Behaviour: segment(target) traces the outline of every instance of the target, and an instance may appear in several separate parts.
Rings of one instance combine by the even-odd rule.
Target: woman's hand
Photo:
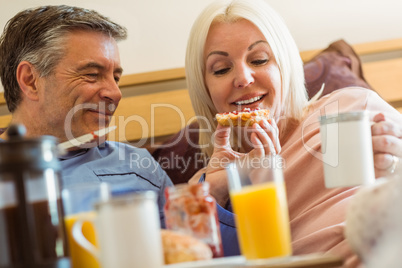
[[[402,157],[402,126],[399,125],[387,120],[384,114],[380,113],[375,115],[373,119],[374,123],[371,128],[372,132],[372,138],[374,157],[374,164],[376,177],[381,177],[386,176],[394,172],[398,166],[399,158]]]
[[[250,139],[252,143],[252,147],[254,148],[250,153],[254,157],[262,157],[271,154],[275,155],[281,153],[281,146],[279,140],[279,131],[275,121],[272,118],[271,124],[264,120],[258,124],[254,124],[252,127]]]
[[[254,124],[251,128],[245,129],[247,132],[251,132],[251,136],[245,135],[243,139],[250,137],[251,147],[252,149],[247,153],[240,153],[233,150],[230,143],[230,136],[231,128],[218,125],[213,139],[214,141],[214,151],[206,169],[206,179],[210,184],[210,192],[221,206],[225,206],[229,198],[229,191],[226,171],[225,169],[228,164],[238,159],[244,159],[245,162],[249,158],[260,158],[269,154],[279,154],[281,150],[278,129],[276,124],[273,119],[271,124],[264,120],[259,124]]]

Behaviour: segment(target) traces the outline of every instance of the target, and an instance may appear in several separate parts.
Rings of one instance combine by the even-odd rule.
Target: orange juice
[[[99,263],[94,256],[80,246],[78,244],[72,237],[72,229],[75,222],[81,217],[95,219],[95,212],[86,212],[70,215],[65,217],[65,222],[70,252],[71,262],[71,268],[101,268]],[[85,222],[82,228],[82,232],[86,239],[96,246],[97,244],[96,240],[96,236],[94,227],[91,222]]]
[[[276,257],[288,256],[292,254],[290,232],[286,197],[284,184],[282,183],[276,186],[274,182],[269,182],[256,185],[245,186],[239,191],[232,191],[230,194],[234,212],[236,215],[236,223],[239,241],[242,254],[249,260]]]

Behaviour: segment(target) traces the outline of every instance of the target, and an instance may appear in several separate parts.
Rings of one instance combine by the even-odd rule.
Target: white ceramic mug
[[[369,119],[369,115],[367,111],[352,112],[321,116],[320,119],[320,132],[322,144],[322,156],[324,168],[325,184],[326,188],[343,187],[371,184],[375,181],[372,143],[371,132],[371,125]]]
[[[141,268],[145,267],[150,268],[162,267],[164,262],[161,237],[160,232],[160,224],[158,208],[156,201],[156,193],[151,191],[145,191],[111,198],[110,200],[95,204],[96,215],[95,219],[84,219],[77,221],[73,228],[73,237],[82,247],[98,258],[103,268]],[[85,221],[94,221],[99,249],[90,243],[82,234],[82,226]]]

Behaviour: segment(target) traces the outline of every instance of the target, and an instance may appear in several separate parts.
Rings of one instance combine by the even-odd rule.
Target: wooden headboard
[[[194,113],[186,87],[185,74],[184,68],[164,70],[123,76],[120,82],[120,86],[123,96],[113,119],[112,125],[118,125],[117,130],[109,135],[109,139],[125,142],[133,142],[138,146],[148,143],[156,142],[178,131],[194,119]],[[368,82],[381,96],[398,110],[402,111],[402,38],[391,40],[352,45],[354,49],[362,59],[364,75]],[[0,94],[0,128],[6,127],[12,117],[7,110],[3,95]],[[322,50],[301,51],[302,60],[306,62]],[[154,140],[148,139],[152,137]]]

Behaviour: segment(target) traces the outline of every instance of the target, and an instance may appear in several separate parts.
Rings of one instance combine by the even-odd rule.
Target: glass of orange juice
[[[274,156],[268,156],[257,159],[244,159],[230,164],[227,168],[229,184],[230,197],[235,215],[235,219],[240,247],[242,253],[247,260],[256,261],[264,259],[284,257],[292,255],[290,228],[285,186],[283,178],[282,166],[284,165],[283,159],[278,155]]]
[[[72,268],[100,268],[100,265],[97,259],[91,254],[83,248],[73,239],[72,230],[75,222],[80,219],[94,219],[96,215],[94,208],[94,203],[104,200],[110,199],[110,186],[106,183],[99,183],[101,184],[81,185],[77,185],[73,187],[62,189],[62,198],[65,216],[64,218],[70,253],[70,262]],[[97,238],[93,224],[91,221],[85,221],[82,227],[82,231],[85,237],[93,244],[97,247]]]

